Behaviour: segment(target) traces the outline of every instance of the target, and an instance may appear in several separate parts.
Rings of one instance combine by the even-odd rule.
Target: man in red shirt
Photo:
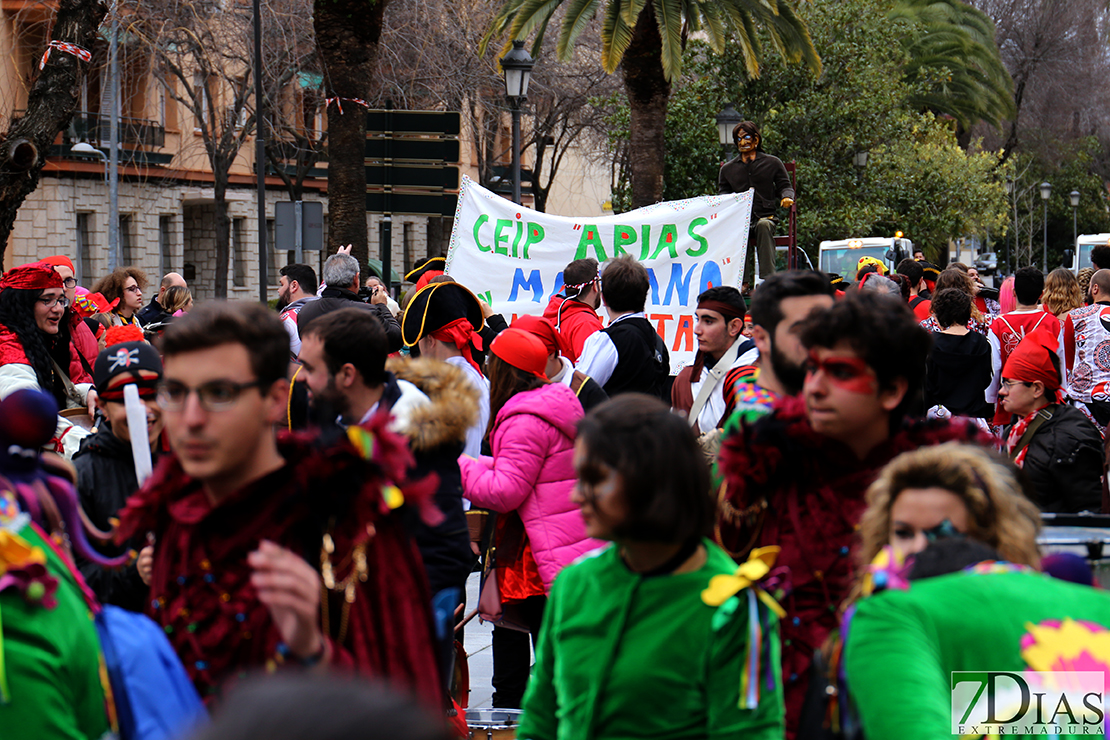
[[[926,289],[924,278],[924,268],[915,260],[908,258],[900,262],[897,266],[897,273],[907,278],[910,285],[910,296],[908,304],[918,321],[923,321],[930,316],[931,301],[922,294]]]
[[[1059,337],[1061,328],[1059,320],[1052,314],[1043,310],[1039,303],[1044,286],[1044,274],[1036,267],[1022,267],[1015,272],[1014,289],[1017,307],[1014,311],[995,318],[987,335],[992,349],[993,382],[987,392],[987,401],[996,402],[1002,371],[1008,357],[1024,337],[1040,327],[1053,336]],[[1010,416],[998,403],[994,420],[995,425],[1009,423]]]
[[[563,271],[564,290],[552,297],[542,316],[550,321],[567,341],[568,349],[567,357],[573,363],[577,363],[587,338],[604,327],[597,311],[601,304],[601,280],[598,262],[590,257],[573,261]]]

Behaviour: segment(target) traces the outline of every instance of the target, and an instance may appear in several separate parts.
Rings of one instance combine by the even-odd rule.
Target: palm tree
[[[905,79],[916,92],[907,101],[910,106],[952,116],[964,132],[979,120],[999,128],[1004,120],[1012,118],[1015,110],[1012,78],[1001,61],[992,20],[982,12],[958,0],[899,0],[888,15],[891,20],[906,23],[906,31],[902,37],[908,60],[904,73]]]
[[[681,75],[683,50],[689,34],[703,32],[714,51],[723,52],[727,40],[739,45],[748,75],[757,77],[763,50],[756,29],[762,29],[777,52],[787,61],[804,64],[818,74],[821,62],[804,25],[788,0],[605,0],[603,9],[601,0],[508,0],[495,18],[482,46],[495,36],[508,33],[507,50],[513,41],[535,33],[532,54],[537,56],[549,23],[559,7],[566,5],[555,50],[561,60],[570,58],[575,41],[596,13],[602,11],[602,66],[610,74],[620,67],[630,110],[630,162],[633,208],[661,201],[663,193],[664,126],[672,82]]]

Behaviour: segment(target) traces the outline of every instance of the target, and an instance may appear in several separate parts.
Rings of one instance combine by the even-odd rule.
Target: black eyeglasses
[[[1033,382],[1028,382],[1024,381],[1008,379],[1002,379],[1000,384],[1008,390],[1012,389],[1015,386],[1020,385],[1026,387],[1031,387]]]
[[[72,277],[63,279],[63,284],[64,288],[69,289],[75,288],[78,284],[76,279]]]
[[[196,392],[202,409],[210,412],[226,410],[235,405],[243,391],[250,388],[262,388],[264,384],[258,380],[247,383],[237,383],[227,380],[215,380],[193,388],[181,383],[172,381],[162,383],[159,387],[157,397],[159,405],[166,410],[180,410],[185,404],[190,394]]]
[[[53,298],[49,297],[41,297],[37,299],[46,309],[51,309],[55,306],[60,304],[63,309],[67,308],[69,305],[69,299],[63,294]]]

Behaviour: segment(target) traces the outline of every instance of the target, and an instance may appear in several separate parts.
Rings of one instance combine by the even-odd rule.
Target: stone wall
[[[131,263],[147,271],[153,287],[165,271],[184,272],[188,264],[195,267],[195,278],[189,284],[197,299],[212,297],[216,274],[214,212],[212,189],[188,183],[126,181],[119,184],[119,213],[130,217]],[[108,272],[108,190],[103,178],[45,176],[20,209],[3,259],[6,268],[54,254],[65,254],[75,261],[81,285],[88,287]],[[229,264],[221,268],[228,272],[228,296],[234,299],[257,300],[259,275],[256,191],[252,188],[230,188],[228,194],[229,217],[241,220],[242,286],[234,285],[235,245],[231,244]],[[405,270],[405,227],[408,223],[409,265],[427,255],[427,218],[415,216],[394,216],[392,220],[392,268],[403,277]],[[284,254],[272,254],[267,275],[269,298],[277,297],[277,268],[291,260]],[[380,259],[379,216],[367,213],[370,257]],[[275,203],[289,199],[286,191],[270,190],[266,193],[268,220],[274,218]],[[303,259],[319,272],[324,255],[306,251]],[[83,258],[79,251],[79,224],[84,224],[88,243]],[[323,201],[325,212],[325,245],[327,225],[327,197],[306,193],[305,200]],[[168,252],[162,259],[162,225],[168,226]],[[266,237],[272,251],[272,232]]]

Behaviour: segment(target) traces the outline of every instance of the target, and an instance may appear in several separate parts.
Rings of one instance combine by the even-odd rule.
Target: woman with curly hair
[[[62,278],[49,264],[35,263],[11,269],[0,280],[0,400],[19,390],[29,388],[41,390],[51,394],[60,408],[88,408],[91,416],[96,409],[96,392],[92,388],[92,379],[82,365],[76,349],[62,329],[67,301]],[[76,451],[87,432],[59,416],[54,442],[55,449],[69,457]]]
[[[143,291],[149,283],[146,273],[137,267],[117,267],[113,272],[96,283],[91,292],[102,294],[109,303],[115,303],[110,312],[98,314],[93,317],[107,328],[112,326],[129,325],[141,326],[136,314],[143,308]]]
[[[921,552],[933,538],[943,534],[958,534],[990,546],[1007,561],[1037,568],[1040,562],[1036,539],[1040,524],[1040,512],[1024,493],[1017,469],[999,456],[979,447],[957,443],[948,443],[901,454],[888,464],[868,490],[866,498],[867,506],[860,523],[861,545],[856,558],[864,572],[886,544],[906,556]]]
[[[1069,269],[1061,267],[1049,273],[1045,281],[1042,303],[1044,310],[1054,315],[1061,320],[1071,311],[1084,305],[1084,295],[1077,278]]]

